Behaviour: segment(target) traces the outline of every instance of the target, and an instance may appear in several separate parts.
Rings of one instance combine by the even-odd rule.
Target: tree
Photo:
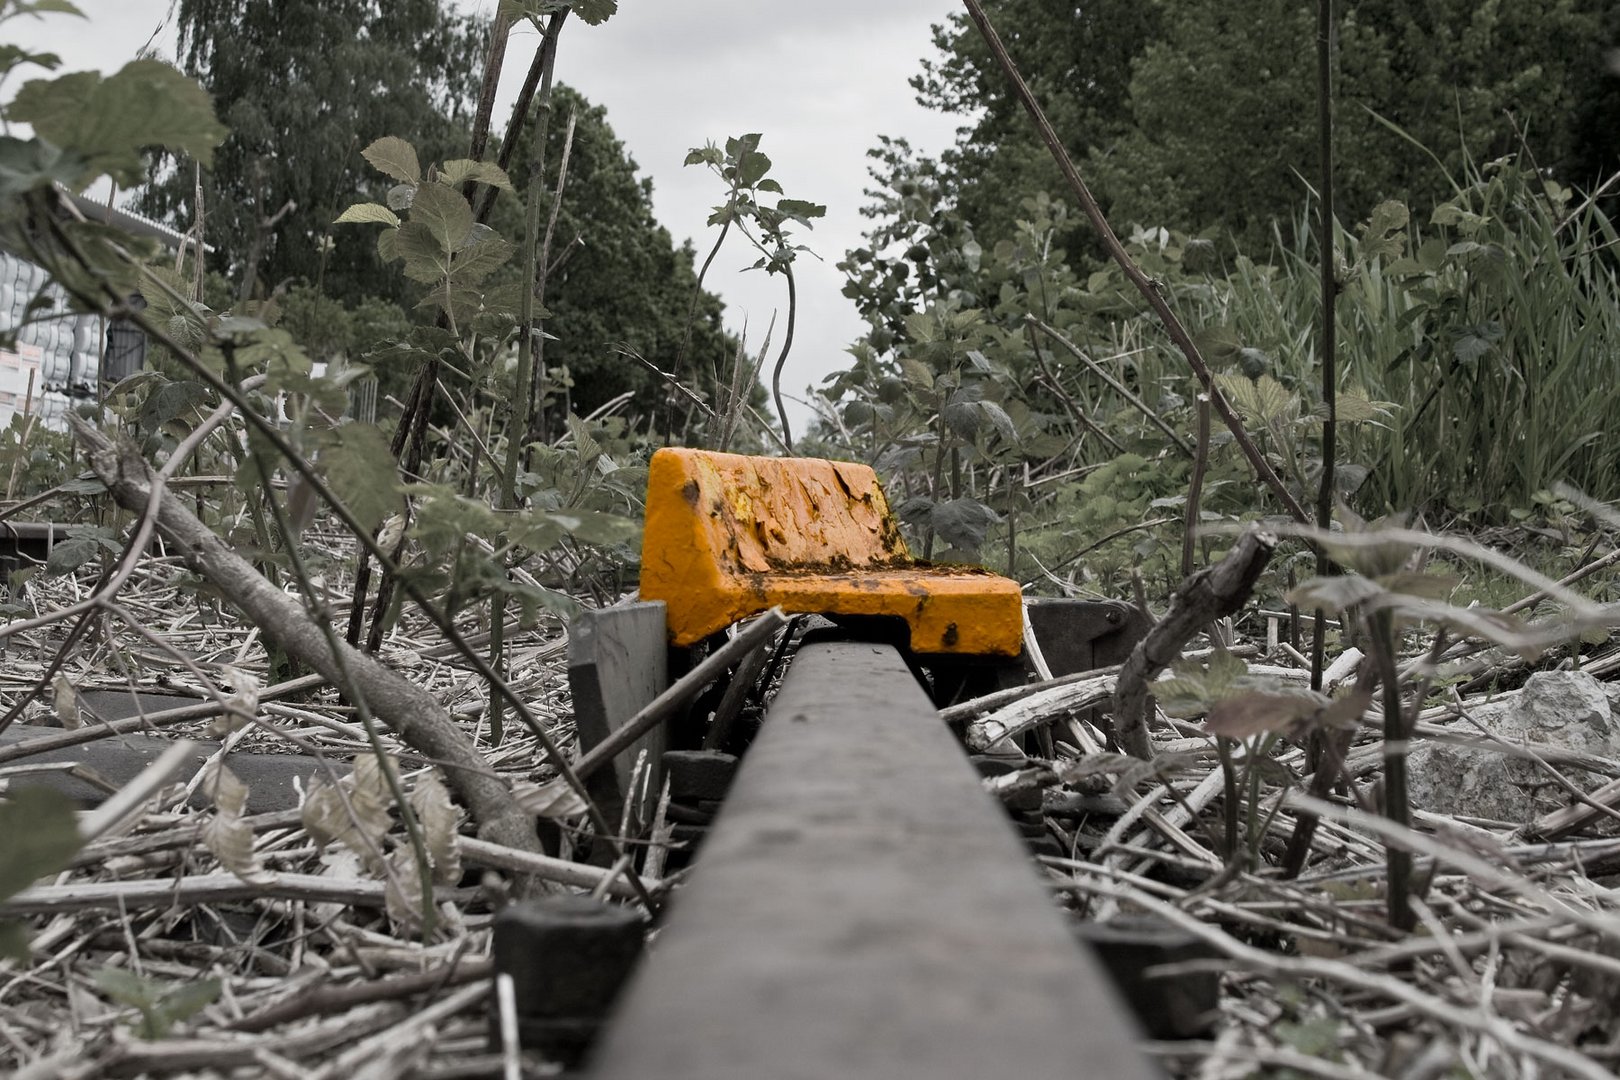
[[[1336,185],[1344,219],[1361,220],[1386,198],[1426,207],[1449,197],[1467,165],[1523,151],[1563,182],[1591,188],[1600,181],[1580,118],[1601,90],[1600,24],[1608,5],[1597,0],[1553,0],[1540,4],[1480,5],[1469,0],[1369,0],[1345,7],[1340,16],[1336,97]],[[1220,226],[1252,251],[1269,241],[1272,220],[1287,217],[1308,192],[1315,160],[1313,13],[1287,0],[1248,0],[1240,4],[1187,0],[1135,63],[1129,95],[1133,126],[1111,154],[1090,154],[1099,185],[1119,221],[1197,229]]]
[[[1094,3],[1055,5],[1038,0],[993,0],[985,4],[1040,102],[1079,161],[1094,153],[1104,154],[1131,128],[1130,93],[1133,62],[1161,33],[1164,16],[1160,5],[1136,0],[1098,0]],[[986,46],[962,14],[932,29],[939,60],[923,60],[924,74],[911,79],[921,105],[977,120],[960,130],[956,145],[940,157],[940,173],[955,209],[985,237],[1011,237],[1021,198],[1040,190],[1059,192],[1064,185],[1047,149],[1032,135],[1027,116],[1010,93]]]
[[[1272,219],[1289,216],[1308,190],[1303,179],[1315,167],[1313,29],[1310,8],[1282,0],[1191,0],[1053,5],[1031,0],[996,0],[985,5],[1055,126],[1118,227],[1140,224],[1227,232],[1251,250],[1267,245]],[[1540,4],[1478,4],[1468,0],[1365,0],[1342,10],[1338,48],[1337,159],[1343,218],[1360,219],[1386,197],[1424,205],[1447,198],[1464,165],[1528,148],[1538,164],[1566,183],[1590,189],[1620,166],[1611,128],[1620,82],[1605,70],[1605,51],[1620,43],[1620,14],[1608,0],[1549,0]],[[964,115],[983,110],[939,162],[941,191],[986,243],[1010,237],[1020,198],[1038,191],[1062,192],[1055,170],[972,27],[959,17],[934,32],[940,55],[915,82],[923,105]],[[1069,242],[1072,256],[1082,257],[1089,242],[1082,229]]]
[[[483,56],[483,34],[472,22],[455,15],[433,0],[180,0],[178,15],[182,65],[205,84],[230,135],[214,156],[213,168],[201,175],[207,240],[215,248],[214,265],[240,284],[256,279],[262,293],[291,278],[316,283],[327,296],[352,304],[367,296],[403,297],[398,275],[383,269],[374,249],[358,244],[329,249],[330,223],[350,202],[383,197],[386,188],[360,157],[360,150],[383,134],[406,136],[434,159],[465,155],[471,105]],[[193,170],[184,161],[159,178],[140,199],[141,210],[162,218],[188,220],[195,215]],[[288,203],[292,206],[273,226],[264,225]]]
[[[637,164],[614,133],[603,107],[592,105],[574,89],[560,85],[556,88],[545,160],[553,170],[561,160],[569,114],[576,118],[566,180],[551,255],[557,268],[549,277],[546,301],[547,365],[566,367],[573,383],[566,397],[580,416],[627,391],[635,391],[638,405],[646,412],[667,391],[663,381],[620,349],[629,349],[666,372],[673,370],[685,329],[688,309],[696,279],[691,245],[677,246],[653,215],[651,180],[637,175]],[[702,369],[728,361],[736,345],[722,330],[720,299],[704,292],[694,315],[691,355],[702,359]],[[491,221],[505,236],[520,236],[520,211],[508,200]],[[529,139],[521,138],[513,162],[530,161]]]
[[[321,355],[343,352],[362,360],[350,338],[376,344],[372,329],[400,323],[390,303],[410,308],[419,298],[403,275],[380,259],[371,235],[330,225],[346,207],[357,202],[386,203],[390,183],[360,156],[369,144],[387,134],[407,139],[426,162],[466,157],[476,79],[483,60],[483,32],[436,0],[245,0],[180,0],[182,63],[204,82],[231,133],[202,177],[207,236],[216,268],[260,296],[286,285],[281,307],[297,339]],[[578,115],[553,255],[560,262],[547,287],[548,367],[566,369],[573,383],[558,386],[557,402],[583,414],[629,389],[647,411],[664,390],[659,378],[615,348],[622,345],[669,371],[680,343],[695,279],[691,249],[678,248],[652,215],[651,188],[608,125],[604,111],[565,87],[558,87],[544,160],[552,170],[561,159],[567,115]],[[139,205],[150,214],[183,221],[192,215],[194,173],[182,166],[153,183]],[[695,315],[693,353],[707,358],[730,357],[718,300],[705,293]],[[522,236],[522,210],[512,196],[501,196],[491,223],[514,242]],[[531,156],[525,131],[512,163],[521,188]],[[519,269],[514,261],[499,279],[515,287]],[[384,382],[400,393],[403,373],[388,371]],[[288,203],[294,205],[270,227],[263,224]]]

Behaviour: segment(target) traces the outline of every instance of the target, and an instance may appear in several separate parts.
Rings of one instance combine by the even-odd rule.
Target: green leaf
[[[513,246],[488,226],[475,225],[469,237],[469,242],[456,252],[452,261],[450,275],[457,284],[475,284],[483,281],[492,272],[508,262],[514,250]]]
[[[92,981],[103,994],[117,1003],[146,1010],[155,1002],[156,988],[152,981],[142,977],[124,968],[102,967],[93,972]]]
[[[1358,390],[1341,391],[1336,397],[1335,408],[1336,419],[1340,422],[1354,423],[1374,421],[1382,417],[1387,417],[1395,407],[1394,403],[1370,400],[1365,394]]]
[[[160,1007],[163,1018],[170,1022],[184,1021],[217,1000],[221,991],[221,982],[217,977],[182,983],[164,992],[160,1000]]]
[[[982,401],[978,407],[1004,441],[1014,443],[1018,442],[1018,433],[1011,418],[999,403],[988,401]]]
[[[723,163],[724,155],[718,147],[711,144],[704,147],[690,149],[683,163],[686,167],[697,164],[705,164],[717,166]]]
[[[901,373],[906,382],[912,384],[921,389],[931,389],[934,384],[933,374],[927,365],[913,358],[907,357],[899,361]]]
[[[1458,335],[1453,347],[1453,354],[1458,361],[1465,364],[1473,364],[1489,353],[1494,346],[1503,337],[1503,329],[1500,323],[1490,321],[1465,327]]]
[[[737,175],[739,184],[744,187],[754,187],[768,172],[772,165],[771,159],[763,153],[756,150],[743,153],[737,164]]]
[[[1304,1056],[1334,1061],[1340,1060],[1339,1048],[1341,1024],[1332,1016],[1322,1016],[1298,1023],[1283,1021],[1273,1026],[1274,1033],[1279,1040]]]
[[[258,331],[248,343],[238,349],[237,358],[240,363],[254,369],[262,369],[270,378],[275,389],[306,389],[297,382],[312,372],[313,363],[287,331],[280,328],[271,328]]]
[[[406,222],[396,230],[382,233],[382,237],[393,239],[389,253],[404,260],[406,275],[413,280],[430,284],[437,284],[446,278],[450,272],[451,252],[447,250],[427,224],[414,220]]]
[[[607,545],[632,541],[639,535],[640,528],[637,522],[632,519],[605,512],[586,510],[544,511],[539,516],[575,538],[588,543]]]
[[[783,198],[778,201],[776,210],[783,215],[800,222],[808,227],[811,219],[825,217],[827,206],[802,200]]]
[[[155,432],[174,419],[209,399],[211,392],[205,384],[196,381],[185,380],[165,383],[152,390],[147,396],[136,416],[137,424],[147,432]]]
[[[362,151],[362,155],[374,168],[393,178],[414,185],[422,182],[422,172],[415,149],[410,143],[396,136],[385,136],[372,143]]]
[[[1215,377],[1220,390],[1237,410],[1252,419],[1267,422],[1284,416],[1298,403],[1284,385],[1270,375],[1262,375],[1255,380],[1235,375],[1226,374]]]
[[[471,208],[465,199],[453,189],[437,184],[429,184],[418,189],[410,211],[410,223],[424,226],[444,252],[449,253],[460,249],[468,240],[475,222]]]
[[[389,440],[374,424],[350,423],[335,429],[335,445],[322,452],[320,462],[326,480],[364,527],[372,530],[393,514],[401,511],[403,503],[398,487],[398,465],[389,447]]]
[[[976,436],[983,419],[980,402],[953,400],[943,407],[942,418],[949,429],[961,439],[972,441]]]
[[[1366,261],[1383,256],[1399,256],[1404,249],[1405,239],[1404,231],[1410,219],[1409,211],[1404,203],[1394,200],[1390,200],[1380,204],[1374,209],[1368,222],[1361,231],[1362,241],[1358,254],[1359,260]]]
[[[68,0],[21,0],[13,5],[13,14],[31,14],[37,17],[46,13],[66,14],[82,18],[88,18],[79,8]]]
[[[0,136],[0,195],[14,194],[55,184],[74,187],[86,171],[87,165],[81,157],[67,154],[51,143],[38,139],[24,141],[10,136]]]
[[[1258,734],[1286,731],[1300,721],[1313,716],[1329,702],[1325,696],[1303,688],[1278,687],[1270,690],[1258,690],[1225,697],[1210,707],[1204,727],[1208,733],[1234,739],[1242,739]]]
[[[512,187],[510,180],[506,173],[494,163],[465,159],[454,159],[445,162],[439,173],[439,183],[451,186],[458,186],[470,180],[482,183],[504,190],[511,191]]]
[[[1247,664],[1224,649],[1212,655],[1207,665],[1200,665],[1193,661],[1181,660],[1172,665],[1173,678],[1156,681],[1151,688],[1158,705],[1169,715],[1184,719],[1207,711],[1212,705],[1234,692],[1248,675]]]
[[[965,497],[948,501],[934,506],[930,520],[936,534],[953,547],[974,553],[983,545],[990,525],[1000,521],[1000,517],[992,508],[974,499]]]
[[[51,80],[34,80],[24,84],[5,113],[8,120],[32,123],[36,135],[85,160],[84,181],[106,173],[119,183],[131,187],[145,180],[144,149],[155,146],[187,154],[207,168],[212,165],[212,151],[226,136],[226,130],[215,118],[211,100],[202,87],[165,62],[136,59],[105,80],[96,72],[79,72]]]
[[[570,620],[582,610],[579,602],[566,594],[503,578],[497,583],[499,591],[517,600],[522,607],[521,618],[524,626],[532,626],[539,612],[543,611]]]
[[[97,526],[74,527],[69,538],[54,545],[44,567],[48,574],[60,575],[70,573],[105,551],[117,554],[121,549],[113,531],[109,528]]]
[[[332,223],[336,224],[353,223],[378,223],[394,226],[401,224],[400,219],[390,208],[374,203],[360,203],[349,207]]]
[[[65,868],[82,845],[73,805],[67,797],[51,789],[24,785],[13,787],[0,807],[0,900],[8,899],[30,886],[39,879]]]
[[[618,0],[572,0],[571,7],[575,14],[588,25],[599,25],[617,13]]]
[[[1358,575],[1347,574],[1333,577],[1317,577],[1308,579],[1286,594],[1286,600],[1301,608],[1340,611],[1382,595],[1387,591],[1376,580]]]

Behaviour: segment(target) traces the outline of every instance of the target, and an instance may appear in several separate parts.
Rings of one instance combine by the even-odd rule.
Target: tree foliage
[[[620,349],[629,349],[665,371],[673,370],[686,325],[687,309],[697,279],[690,245],[677,246],[653,213],[651,180],[638,175],[636,163],[612,129],[604,107],[594,106],[574,89],[559,85],[554,93],[554,122],[549,127],[545,160],[552,169],[561,160],[568,116],[575,116],[575,128],[551,255],[555,268],[547,285],[547,365],[566,367],[574,385],[565,388],[574,411],[582,416],[625,391],[636,391],[641,407],[648,408],[666,392],[663,381]],[[704,369],[729,357],[734,348],[721,326],[722,303],[711,294],[704,293],[694,316],[692,355],[703,358]],[[507,236],[520,235],[521,214],[514,202],[498,207],[492,222]],[[514,162],[530,161],[530,139],[520,140]]]
[[[482,63],[483,33],[433,0],[181,0],[177,13],[183,67],[206,85],[229,134],[201,179],[207,240],[215,248],[214,265],[239,282],[262,223],[289,201],[294,207],[264,236],[257,276],[265,291],[290,278],[318,283],[329,298],[351,303],[368,296],[402,297],[397,276],[383,270],[373,249],[360,244],[328,249],[329,225],[344,207],[361,198],[381,199],[387,188],[361,157],[360,150],[384,134],[406,136],[433,160],[464,154],[472,97]],[[194,177],[188,162],[160,177],[141,197],[140,208],[154,216],[188,222],[195,218]]]
[[[1230,232],[1251,249],[1269,242],[1271,220],[1290,216],[1315,168],[1313,12],[1287,0],[1199,0],[1053,5],[1030,0],[996,0],[985,4],[1034,90],[1115,223]],[[1611,122],[1620,106],[1620,81],[1607,72],[1605,52],[1620,43],[1620,10],[1605,0],[1556,0],[1535,4],[1479,4],[1468,0],[1367,0],[1342,10],[1337,45],[1337,182],[1346,218],[1363,217],[1386,198],[1424,205],[1450,197],[1467,161],[1484,162],[1525,146],[1559,180],[1589,190],[1620,165]],[[925,106],[968,115],[983,110],[940,161],[943,186],[958,210],[986,238],[1010,237],[1019,196],[1062,189],[1054,169],[973,28],[958,15],[934,34],[940,55],[914,83]]]

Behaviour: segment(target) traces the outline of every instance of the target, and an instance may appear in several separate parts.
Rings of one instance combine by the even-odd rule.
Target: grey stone
[[[1495,747],[1463,747],[1432,740],[1418,741],[1408,758],[1409,794],[1413,805],[1432,812],[1522,823],[1568,804],[1570,798],[1539,763]],[[1533,673],[1521,691],[1470,709],[1468,714],[1488,732],[1508,742],[1611,757],[1620,755],[1620,727],[1615,722],[1609,687],[1585,672],[1562,671]],[[1577,769],[1560,766],[1559,772],[1573,783],[1590,791],[1605,779]],[[1480,730],[1462,719],[1452,726],[1459,735],[1478,734]]]

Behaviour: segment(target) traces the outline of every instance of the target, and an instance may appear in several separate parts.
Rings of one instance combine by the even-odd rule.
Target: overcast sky
[[[936,151],[951,142],[956,120],[917,107],[907,80],[932,51],[929,27],[960,8],[956,0],[620,0],[620,13],[598,28],[571,19],[560,40],[557,75],[607,110],[610,122],[644,174],[653,179],[655,212],[678,241],[690,237],[702,253],[714,242],[703,223],[723,192],[706,169],[681,165],[688,148],[757,130],[787,195],[827,204],[829,214],[803,239],[822,259],[804,258],[795,266],[799,304],[795,341],[783,390],[796,394],[845,364],[843,350],[863,329],[841,290],[836,264],[861,237],[867,152],[880,133],[906,137],[921,150]],[[75,0],[91,19],[12,20],[4,27],[8,39],[61,54],[65,70],[117,69],[154,35],[165,55],[172,53],[173,27],[164,26],[171,0]],[[761,272],[740,273],[754,258],[729,238],[706,283],[727,302],[727,324],[739,331],[746,322],[755,348],[775,312],[780,343],[786,303],[784,283]],[[497,118],[503,118],[528,66],[536,34],[520,29],[507,57]],[[497,0],[462,0],[462,7],[491,14]],[[796,431],[803,429],[807,411],[789,404]]]

